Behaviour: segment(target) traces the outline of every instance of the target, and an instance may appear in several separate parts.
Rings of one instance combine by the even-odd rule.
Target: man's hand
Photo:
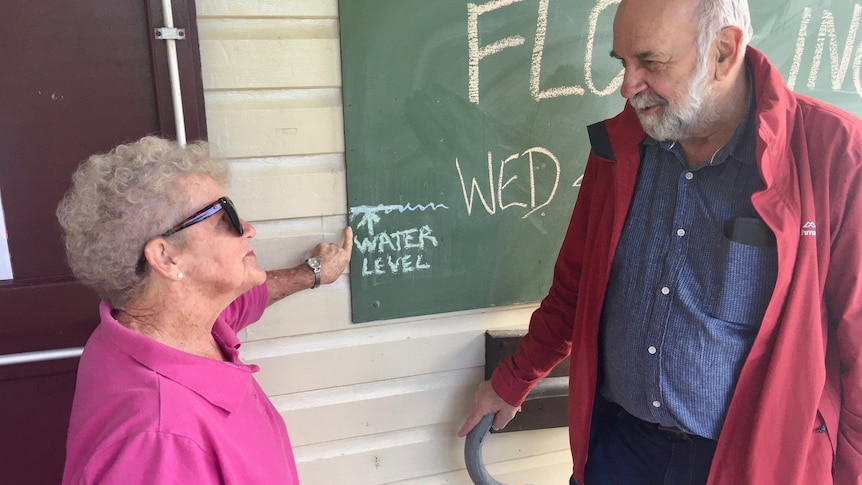
[[[458,437],[464,437],[473,429],[486,414],[492,413],[496,413],[492,426],[493,429],[498,430],[504,428],[514,417],[516,413],[520,411],[520,407],[511,406],[500,397],[493,388],[490,381],[484,381],[479,386],[474,397],[474,406],[472,411],[458,432]]]
[[[353,240],[352,227],[348,226],[344,229],[342,245],[331,243],[320,243],[312,250],[312,256],[316,257],[321,263],[321,284],[329,284],[335,281],[343,272],[350,261],[352,252]]]

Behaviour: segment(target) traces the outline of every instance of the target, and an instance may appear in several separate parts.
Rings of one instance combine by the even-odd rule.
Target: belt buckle
[[[657,425],[657,429],[663,433],[665,437],[671,441],[678,442],[686,441],[689,439],[689,435],[678,428],[670,426]]]

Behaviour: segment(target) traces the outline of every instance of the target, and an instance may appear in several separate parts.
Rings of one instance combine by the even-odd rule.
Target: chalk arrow
[[[357,229],[358,228],[366,225],[369,235],[374,235],[374,224],[380,222],[380,218],[375,211],[364,211],[362,218],[357,225]]]

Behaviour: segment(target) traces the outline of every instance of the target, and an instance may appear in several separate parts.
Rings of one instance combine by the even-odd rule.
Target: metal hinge
[[[186,33],[184,28],[173,28],[163,27],[161,28],[155,28],[155,37],[160,40],[185,40]]]

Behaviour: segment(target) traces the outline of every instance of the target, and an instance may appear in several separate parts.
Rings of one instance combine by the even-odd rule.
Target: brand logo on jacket
[[[816,236],[816,225],[814,221],[808,221],[802,226],[801,235],[804,236]]]

